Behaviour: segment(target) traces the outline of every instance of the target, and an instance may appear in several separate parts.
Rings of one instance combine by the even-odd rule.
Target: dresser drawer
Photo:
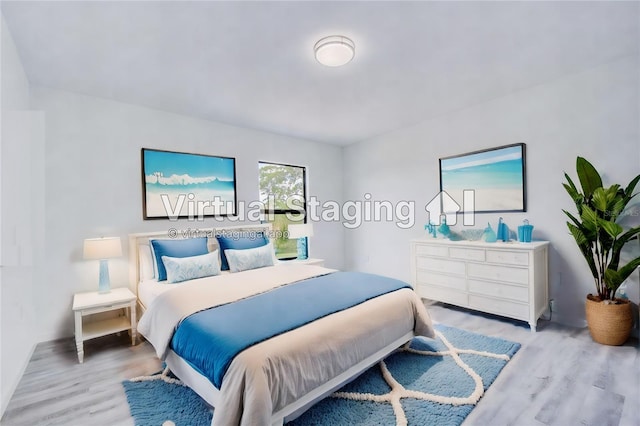
[[[491,282],[474,280],[469,280],[468,287],[469,292],[481,295],[490,296],[500,298],[504,298],[527,303],[529,299],[529,291],[528,287]]]
[[[513,251],[507,251],[487,250],[486,257],[487,262],[494,263],[499,263],[512,265],[516,265],[527,266],[529,263],[529,257],[528,253],[519,252]]]
[[[416,245],[415,249],[418,256],[423,255],[427,256],[448,257],[448,248],[444,247],[429,245]]]
[[[466,291],[466,279],[462,276],[454,276],[441,274],[423,270],[417,270],[417,284],[435,285],[462,291]]]
[[[418,256],[416,260],[416,266],[420,269],[424,269],[432,271],[449,273],[453,274],[464,275],[465,273],[465,263],[463,262],[434,258],[422,257]]]
[[[517,319],[527,320],[529,316],[529,305],[505,300],[494,299],[471,294],[469,296],[469,307],[475,309]]]
[[[455,305],[464,307],[468,306],[468,294],[464,292],[460,292],[443,288],[442,287],[425,285],[418,285],[418,293],[420,297],[436,301],[448,303]]]
[[[485,251],[478,249],[456,248],[449,248],[449,255],[451,258],[458,259],[466,260],[483,261],[485,260]]]
[[[468,276],[474,278],[480,278],[490,280],[494,280],[524,285],[528,285],[528,278],[529,274],[528,269],[482,264],[469,263],[468,265],[467,272]]]

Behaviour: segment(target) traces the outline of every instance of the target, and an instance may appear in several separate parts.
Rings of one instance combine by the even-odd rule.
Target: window
[[[277,259],[292,259],[297,257],[297,240],[287,238],[288,225],[293,223],[298,224],[306,223],[306,173],[304,167],[264,162],[259,162],[259,186],[260,200],[264,206],[265,221],[272,223],[275,232],[274,245]]]

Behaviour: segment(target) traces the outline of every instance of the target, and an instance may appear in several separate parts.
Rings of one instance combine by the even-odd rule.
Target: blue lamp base
[[[307,243],[307,238],[303,237],[297,239],[297,259],[301,260],[305,260],[308,258]]]
[[[98,293],[103,294],[110,292],[110,282],[108,266],[108,260],[102,259],[100,262],[99,285]]]

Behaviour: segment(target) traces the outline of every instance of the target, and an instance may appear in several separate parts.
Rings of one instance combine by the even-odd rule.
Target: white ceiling
[[[2,10],[32,85],[50,87],[142,105],[244,127],[330,143],[344,145],[363,140],[525,88],[624,56],[639,53],[639,4],[635,2],[493,2],[65,2],[2,2]],[[348,35],[356,44],[355,60],[342,68],[327,68],[314,61],[312,47],[319,38],[334,34]]]

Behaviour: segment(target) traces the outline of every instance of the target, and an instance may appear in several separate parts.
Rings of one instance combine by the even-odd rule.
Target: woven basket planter
[[[616,346],[624,344],[629,337],[633,324],[633,318],[631,305],[628,300],[615,299],[621,304],[604,304],[598,297],[588,294],[585,307],[586,311],[586,317],[590,333],[593,340],[602,344]]]

